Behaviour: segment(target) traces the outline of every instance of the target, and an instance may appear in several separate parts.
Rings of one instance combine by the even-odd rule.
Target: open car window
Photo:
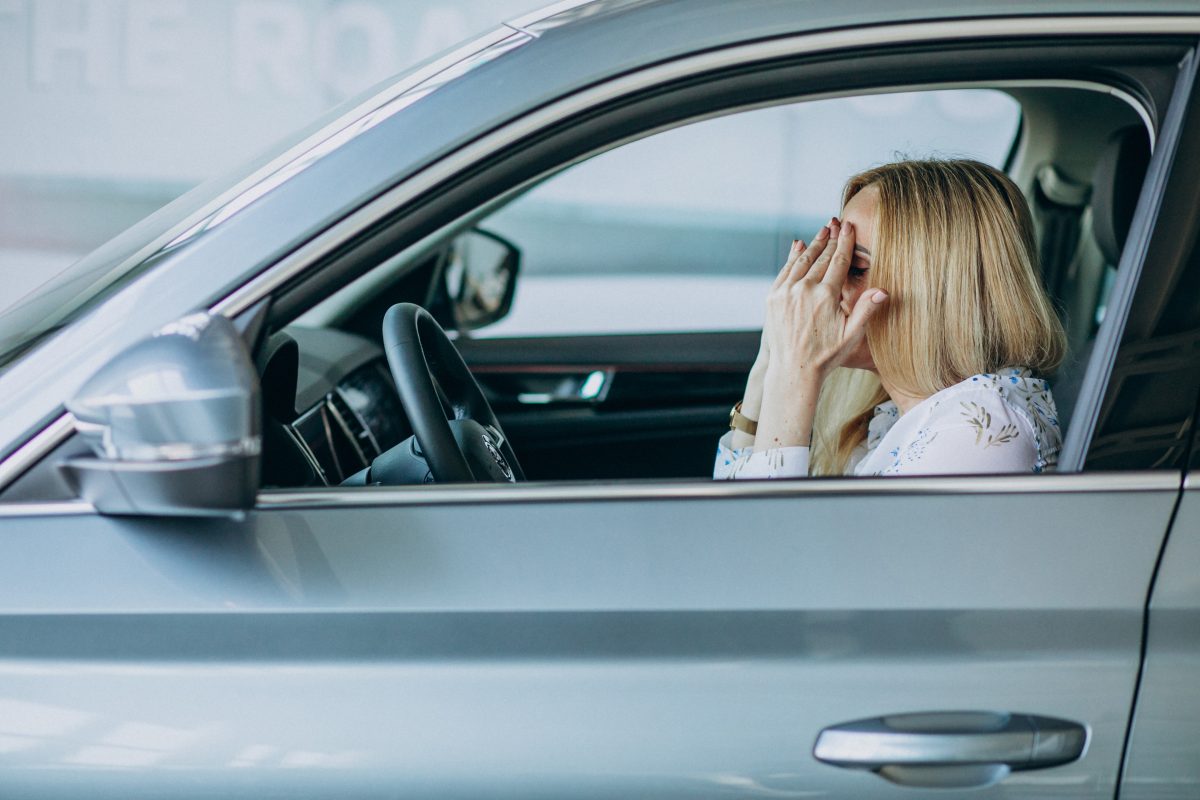
[[[1001,167],[1014,147],[1021,118],[1020,104],[1012,96],[996,89],[955,89],[881,94],[811,101],[736,113],[662,132],[606,152],[549,179],[477,224],[511,241],[522,253],[522,273],[510,315],[472,334],[487,337],[749,330],[761,327],[764,295],[794,238],[808,238],[839,209],[843,182],[857,171],[905,157],[968,157]]]
[[[1045,423],[1066,430],[1113,281],[1117,258],[1098,247],[1090,203],[1094,170],[1101,165],[1110,133],[1137,130],[1137,114],[1126,102],[1093,90],[1048,85],[906,91],[814,100],[741,111],[670,128],[618,146],[559,171],[484,216],[472,215],[473,228],[454,239],[447,273],[474,249],[467,245],[483,233],[498,254],[506,247],[521,261],[512,307],[499,321],[465,330],[456,341],[496,410],[527,473],[532,480],[702,477],[712,475],[714,443],[728,424],[729,407],[741,398],[763,320],[764,298],[793,238],[808,238],[839,209],[844,181],[857,171],[904,158],[972,158],[1008,171],[1026,196],[1039,229],[1043,269],[1056,311],[1073,334],[1061,372],[1049,376],[1058,408]],[[1096,120],[1087,137],[1060,126],[1079,113]],[[355,332],[375,337],[379,322],[363,315]],[[339,324],[312,314],[304,325]]]

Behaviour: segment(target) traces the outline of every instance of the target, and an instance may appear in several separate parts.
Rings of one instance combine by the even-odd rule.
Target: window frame
[[[572,157],[536,171],[517,184],[477,205],[451,223],[442,225],[422,239],[427,242],[461,229],[533,185],[585,159],[635,140],[656,134],[664,130],[718,116],[784,103],[854,96],[863,94],[948,88],[999,88],[1005,86],[1041,86],[1081,88],[1104,91],[1119,96],[1131,105],[1147,123],[1155,119],[1157,110],[1151,102],[1130,91],[1115,80],[1104,82],[1076,78],[1047,77],[1022,79],[1011,78],[906,82],[902,81],[876,82],[865,88],[825,91],[793,92],[752,103],[740,102],[677,117],[674,121],[646,127],[584,150]],[[1078,472],[1085,451],[1076,453],[1065,452],[1060,458],[1059,471],[1065,473]],[[824,60],[821,65],[835,69],[843,68],[850,56],[840,53]],[[694,88],[694,81],[710,78],[703,74],[693,78],[693,85],[672,89],[662,86],[655,87],[659,100],[664,91],[686,91]],[[1070,51],[1074,43],[1037,47],[1056,53]],[[628,114],[629,105],[615,109],[595,109],[590,113],[597,115],[607,113]],[[1178,37],[1170,37],[1171,43],[1179,47]],[[1151,127],[1151,138],[1155,138],[1157,132]],[[510,157],[518,161],[523,154]],[[603,88],[592,91],[603,92]]]
[[[491,186],[490,200],[504,195],[495,191],[493,167],[507,166],[520,177],[509,181],[511,191],[548,170],[529,145],[544,145],[569,132],[562,127],[582,116],[610,115],[618,122],[636,118],[639,107],[669,91],[680,105],[670,108],[674,119],[657,124],[643,119],[637,130],[621,136],[608,129],[607,148],[689,119],[777,102],[779,97],[746,96],[744,92],[724,105],[713,102],[714,76],[752,73],[758,78],[779,64],[804,67],[811,84],[788,93],[792,100],[859,93],[883,86],[888,90],[931,85],[928,81],[863,79],[858,72],[852,85],[831,93],[829,72],[845,77],[846,64],[864,65],[863,48],[868,49],[867,58],[919,51],[936,66],[968,47],[978,56],[982,45],[1008,45],[1007,54],[1031,48],[1053,53],[1064,61],[1100,37],[1111,36],[1161,49],[1192,44],[1200,28],[1200,17],[1071,16],[1019,17],[886,25],[869,28],[805,34],[743,44],[678,58],[594,85],[497,129],[371,201],[228,294],[210,301],[209,311],[235,318],[269,296],[274,298],[273,319],[294,318],[303,308],[303,297],[364,274],[370,264],[458,224],[485,205],[477,196],[482,187]],[[0,486],[5,486],[68,439],[75,428],[69,415],[56,411],[45,414],[49,421],[16,447],[0,466]],[[1120,58],[1101,59],[1107,78],[1091,82],[1138,98],[1149,119],[1156,119],[1154,92],[1108,68]],[[1024,72],[1055,73],[1058,81],[1084,79],[1052,58],[1048,63],[1026,61]],[[937,86],[966,85],[969,72],[987,71],[982,62],[954,70],[958,80],[937,80]],[[686,113],[687,102],[696,100],[698,83],[709,110]],[[994,85],[1004,77],[993,76],[980,84]],[[923,479],[931,489],[937,479]],[[1045,76],[1023,80],[1056,80]],[[571,162],[560,158],[555,168]],[[393,223],[401,215],[404,225]]]

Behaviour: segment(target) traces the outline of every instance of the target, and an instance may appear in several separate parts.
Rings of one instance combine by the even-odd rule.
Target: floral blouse
[[[1061,446],[1061,433],[1055,405],[1046,381],[1033,377],[1027,368],[1006,368],[998,373],[978,374],[928,397],[901,416],[894,402],[888,401],[877,406],[865,441],[854,450],[849,463],[849,473],[862,476],[887,475],[1041,472],[1054,466]],[[809,473],[809,448],[805,446],[775,448],[757,452],[751,447],[732,449],[730,431],[719,442],[713,474],[715,479],[804,477]]]

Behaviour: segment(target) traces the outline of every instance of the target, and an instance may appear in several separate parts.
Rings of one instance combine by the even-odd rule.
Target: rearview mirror
[[[91,445],[96,457],[68,459],[61,468],[76,492],[104,514],[208,516],[234,514],[253,506],[259,482],[261,435],[258,378],[234,323],[223,317],[199,313],[182,318],[119,354],[90,379],[67,404],[81,436]]]
[[[516,246],[500,236],[478,229],[472,229],[456,238],[452,243],[442,273],[445,295],[450,300],[455,328],[460,331],[475,330],[495,322],[507,315],[512,305],[520,259],[520,253]]]

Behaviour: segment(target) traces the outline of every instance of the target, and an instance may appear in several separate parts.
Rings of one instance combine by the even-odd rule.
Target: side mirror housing
[[[77,421],[77,428],[93,449],[96,457],[68,459],[61,467],[76,492],[103,513],[133,515],[207,516],[236,514],[253,506],[259,483],[261,430],[258,378],[234,323],[223,317],[199,313],[178,320],[118,355],[87,382],[66,405]]]
[[[443,295],[448,299],[453,318],[453,327],[460,332],[478,329],[495,322],[507,315],[512,305],[520,262],[520,252],[514,244],[495,234],[479,229],[472,229],[460,235],[452,242],[440,277]]]

